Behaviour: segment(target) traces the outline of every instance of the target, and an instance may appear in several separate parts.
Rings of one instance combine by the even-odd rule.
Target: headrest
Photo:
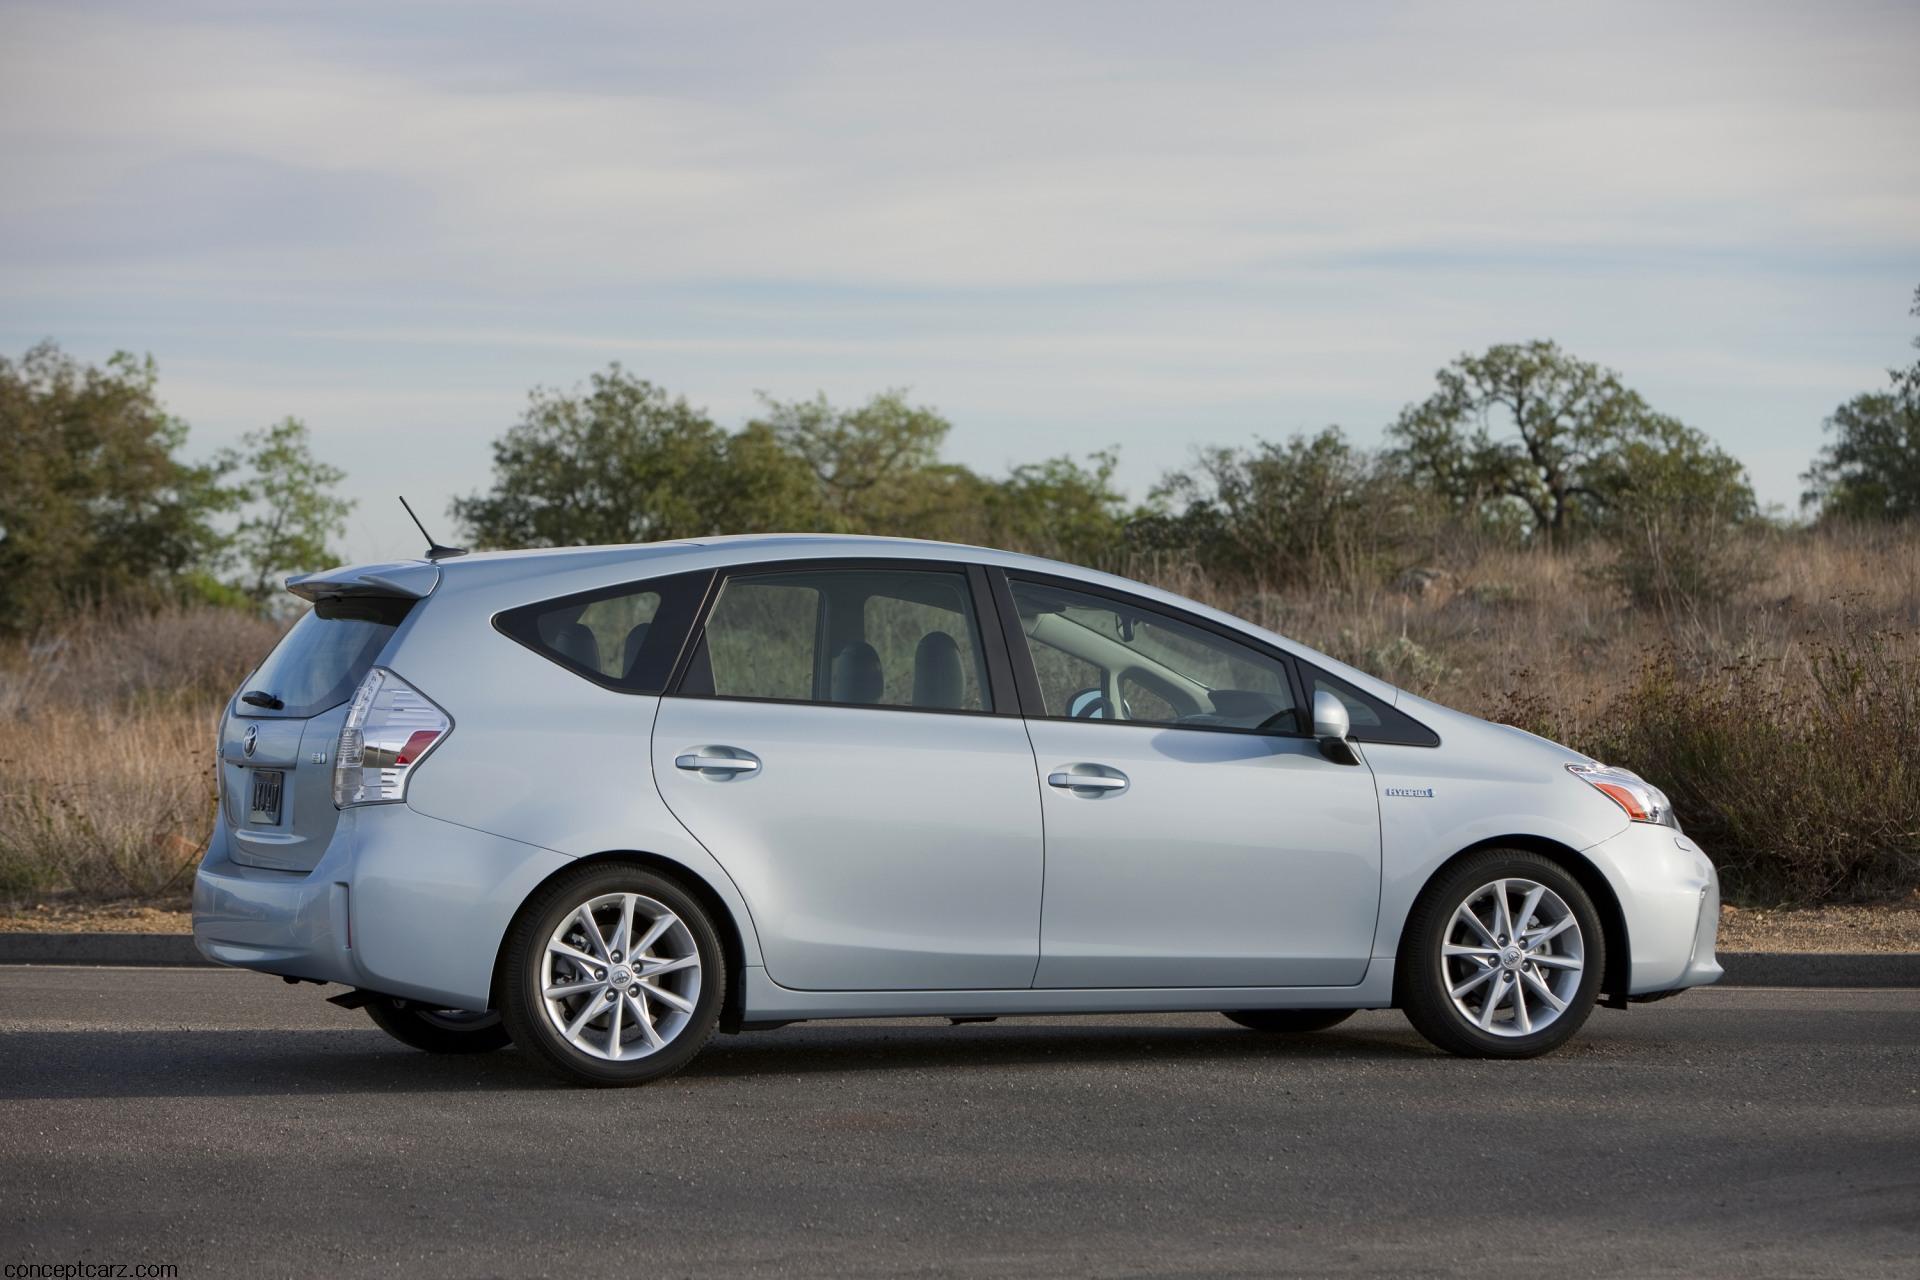
[[[588,669],[597,671],[600,667],[600,658],[597,640],[592,630],[583,623],[573,622],[559,628],[551,641],[555,650],[570,660]]]
[[[935,631],[924,635],[916,648],[914,665],[913,706],[940,709],[961,709],[964,705],[965,691],[963,669],[957,642],[947,632]]]
[[[637,662],[650,627],[650,623],[644,622],[635,625],[629,632],[624,643],[622,672],[624,678],[630,680],[634,678]]]
[[[832,663],[830,698],[835,702],[859,705],[870,705],[881,702],[884,684],[879,658],[873,646],[864,642],[852,642],[844,648]]]

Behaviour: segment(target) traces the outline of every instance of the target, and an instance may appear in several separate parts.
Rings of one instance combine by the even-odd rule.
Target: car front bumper
[[[343,984],[452,1008],[483,1009],[489,1006],[494,966],[504,934],[520,904],[541,881],[573,861],[565,855],[426,816],[400,803],[346,809],[323,857],[309,873],[277,871],[236,864],[229,855],[229,832],[221,818],[196,876],[193,894],[194,937],[199,952],[215,962],[284,976]]]
[[[1670,827],[1635,822],[1624,831],[1584,852],[1605,874],[1616,893],[1626,924],[1631,962],[1627,995],[1636,996],[1660,994],[1717,982],[1724,973],[1715,956],[1720,909],[1719,881],[1714,866],[1694,840]]]

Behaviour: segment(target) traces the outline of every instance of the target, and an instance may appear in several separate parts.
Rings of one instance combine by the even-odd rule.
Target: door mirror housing
[[[1321,689],[1315,693],[1312,704],[1313,736],[1318,740],[1323,754],[1338,764],[1359,764],[1359,754],[1348,740],[1351,731],[1350,715],[1344,703],[1332,691]]]
[[[1330,739],[1345,741],[1351,732],[1350,715],[1344,703],[1333,692],[1323,689],[1315,693],[1313,701],[1313,735],[1323,741]]]

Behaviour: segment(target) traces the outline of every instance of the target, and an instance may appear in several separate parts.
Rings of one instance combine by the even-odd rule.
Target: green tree
[[[1421,503],[1386,460],[1355,447],[1336,426],[1310,436],[1297,434],[1283,442],[1259,441],[1247,449],[1213,447],[1200,450],[1192,469],[1167,473],[1149,496],[1151,511],[1130,530],[1136,544],[1153,549],[1184,549],[1211,571],[1271,584],[1315,581],[1362,561],[1379,561],[1403,549]]]
[[[313,457],[309,428],[291,416],[276,425],[244,436],[241,449],[224,454],[220,465],[241,475],[233,489],[242,504],[240,518],[229,540],[229,557],[237,576],[236,586],[258,606],[276,598],[280,581],[289,574],[327,567],[341,558],[329,544],[343,534],[354,503],[335,492],[346,473]]]
[[[805,511],[806,476],[764,431],[732,439],[703,412],[649,382],[631,375],[616,362],[574,394],[535,388],[522,420],[494,443],[494,481],[490,492],[454,500],[453,513],[479,547],[519,547],[642,542],[756,529],[755,513]]]
[[[960,513],[975,493],[971,475],[939,460],[939,450],[950,429],[949,421],[931,408],[910,405],[903,390],[884,391],[852,410],[835,406],[822,395],[809,400],[782,401],[763,395],[764,412],[749,428],[766,430],[811,473],[817,486],[823,527],[833,531],[933,536]]]
[[[1824,425],[1834,437],[1801,478],[1809,485],[1802,502],[1825,517],[1898,521],[1920,516],[1920,359],[1912,367],[1890,370],[1889,390],[1859,395],[1839,407]],[[1920,288],[1916,288],[1911,314],[1920,318]],[[1920,349],[1920,335],[1912,343]]]
[[[77,601],[160,595],[171,591],[180,575],[213,560],[223,544],[214,520],[232,505],[234,495],[221,484],[223,464],[191,465],[177,456],[187,440],[188,425],[165,411],[157,398],[154,361],[119,352],[102,367],[84,365],[49,342],[32,347],[19,361],[0,356],[0,573],[0,630],[20,632],[43,624]]]
[[[722,450],[723,480],[712,516],[715,526],[727,532],[742,533],[819,531],[830,527],[819,488],[811,471],[765,423],[754,422],[725,438]]]
[[[1117,449],[1094,452],[1085,463],[1066,455],[1013,467],[1003,480],[982,483],[983,530],[969,540],[1080,563],[1095,564],[1112,559],[1123,541],[1126,517],[1123,496],[1113,486],[1118,460]]]
[[[1504,509],[1518,504],[1526,533],[1554,541],[1584,529],[1603,528],[1620,517],[1624,498],[1639,484],[1635,467],[1654,464],[1666,475],[1693,473],[1718,486],[1707,496],[1718,509],[1749,509],[1753,502],[1742,469],[1701,433],[1653,409],[1611,371],[1567,355],[1550,341],[1491,346],[1483,355],[1463,355],[1435,376],[1439,387],[1426,401],[1407,407],[1389,429],[1400,460],[1417,482],[1446,498],[1457,510],[1500,522]]]

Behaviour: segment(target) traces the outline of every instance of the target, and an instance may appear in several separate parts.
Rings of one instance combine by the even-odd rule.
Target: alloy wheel
[[[1565,900],[1553,888],[1525,878],[1503,878],[1486,884],[1468,894],[1454,911],[1441,946],[1442,967],[1448,994],[1457,1013],[1474,1028],[1495,1036],[1513,1038],[1533,1035],[1552,1025],[1572,1004],[1581,984],[1587,952],[1579,922]]]
[[[543,1007],[550,1024],[573,1047],[593,1057],[615,1062],[644,1058],[662,1050],[685,1030],[698,1004],[702,978],[699,950],[686,924],[664,903],[640,893],[618,892],[593,896],[568,913],[547,939],[539,973]]]

